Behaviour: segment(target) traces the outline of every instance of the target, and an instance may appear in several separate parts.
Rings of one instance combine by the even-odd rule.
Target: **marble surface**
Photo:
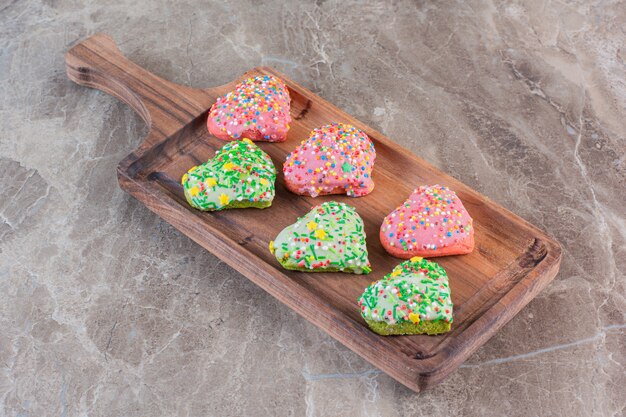
[[[0,0],[0,415],[13,416],[423,416],[622,416],[626,408],[626,139],[625,3],[618,1],[423,1],[211,2],[47,0],[43,2]],[[165,78],[198,87],[222,84],[255,65],[271,65],[556,237],[565,246],[561,272],[553,283],[447,380],[429,392],[414,394],[305,321],[147,210],[118,187],[115,171],[118,161],[137,146],[147,129],[131,110],[106,94],[74,85],[65,77],[63,54],[74,42],[96,32],[108,32],[132,60]]]

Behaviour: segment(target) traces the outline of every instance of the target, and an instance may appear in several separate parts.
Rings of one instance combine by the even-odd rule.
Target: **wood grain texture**
[[[413,390],[420,391],[442,380],[534,298],[558,272],[561,258],[561,245],[540,230],[451,177],[271,68],[255,68],[227,85],[206,89],[193,89],[168,82],[142,69],[125,58],[108,36],[99,33],[73,47],[66,55],[68,77],[79,84],[99,89],[115,96],[133,108],[148,124],[149,132],[143,143],[118,165],[120,186],[178,229],[294,310],[379,368]],[[374,143],[377,155],[373,176],[376,186],[369,196],[355,199],[343,196],[310,198],[295,195],[286,191],[281,174],[277,180],[275,200],[271,208],[263,210],[248,209],[206,213],[192,209],[185,201],[180,179],[190,166],[205,162],[225,143],[208,134],[205,124],[208,110],[213,102],[243,78],[263,74],[279,76],[288,86],[292,99],[292,124],[287,141],[280,143],[259,143],[280,170],[287,154],[314,128],[332,122],[350,123],[366,132]],[[417,185],[437,183],[456,191],[474,220],[476,247],[472,254],[436,259],[448,271],[454,306],[454,322],[451,332],[437,336],[381,337],[370,331],[360,315],[356,300],[369,283],[382,277],[401,261],[386,254],[379,241],[378,232],[383,218],[406,198]],[[286,226],[318,204],[331,199],[354,205],[364,221],[373,273],[364,276],[335,273],[309,274],[283,270],[268,250],[268,243]]]

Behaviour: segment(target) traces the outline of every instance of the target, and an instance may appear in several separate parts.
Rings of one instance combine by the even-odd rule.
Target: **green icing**
[[[191,168],[182,178],[182,182],[186,199],[192,207],[206,211],[212,211],[233,208],[245,208],[249,207],[264,208],[270,206],[275,194],[276,170],[270,157],[251,141],[247,139],[229,142],[216,152],[215,156],[204,164]]]
[[[360,274],[368,274],[371,270],[366,244],[366,238],[363,221],[354,208],[346,204],[332,201],[314,207],[309,213],[281,231],[274,241],[270,242],[270,249],[282,266],[287,269],[311,272],[342,272]]]
[[[443,268],[438,264],[419,257],[414,257],[396,266],[393,271],[382,279],[373,283],[367,287],[358,301],[362,315],[373,330],[380,334],[416,334],[420,333],[435,334],[448,331],[453,320],[452,313],[453,308],[447,274]]]

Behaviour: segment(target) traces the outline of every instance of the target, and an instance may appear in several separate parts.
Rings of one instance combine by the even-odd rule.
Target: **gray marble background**
[[[308,2],[92,1],[0,1],[0,416],[443,416],[458,415],[511,416],[623,416],[626,408],[626,125],[626,5],[619,1],[411,1],[377,2],[327,1]],[[257,64],[272,66],[558,238],[565,248],[562,269],[555,281],[453,375],[433,390],[416,395],[374,368],[159,219],[117,186],[116,163],[137,146],[147,129],[131,110],[106,94],[74,85],[65,77],[63,54],[76,41],[99,31],[110,33],[129,58],[166,79],[197,87],[223,84]]]

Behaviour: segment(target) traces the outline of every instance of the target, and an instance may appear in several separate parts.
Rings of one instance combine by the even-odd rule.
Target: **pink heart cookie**
[[[396,257],[404,259],[408,259],[415,256],[432,257],[470,253],[474,247],[474,230],[471,218],[458,197],[453,191],[446,187],[438,185],[431,186],[421,186],[414,191],[405,202],[386,217],[381,225],[380,234],[381,243],[387,252]]]
[[[290,111],[290,98],[288,90],[282,81],[272,76],[265,75],[249,78],[237,85],[234,90],[219,98],[209,111],[207,125],[209,133],[223,140],[231,140],[243,138],[248,138],[254,141],[280,142],[285,141],[291,120]]]
[[[376,156],[374,145],[365,133],[351,125],[339,123],[334,123],[313,130],[308,139],[304,140],[295,150],[288,155],[283,168],[286,186],[291,191],[297,194],[315,197],[319,195],[338,194],[346,194],[352,197],[364,196],[373,190],[374,184],[371,174]]]

